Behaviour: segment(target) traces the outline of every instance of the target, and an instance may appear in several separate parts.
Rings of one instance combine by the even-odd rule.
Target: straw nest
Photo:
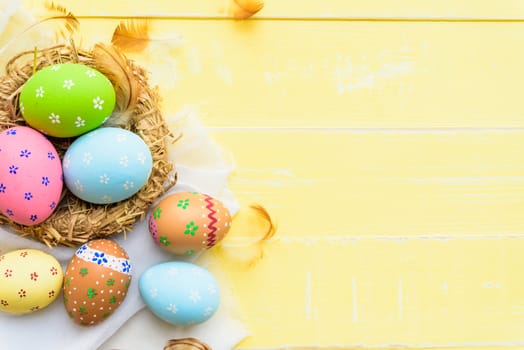
[[[117,233],[128,232],[137,221],[144,218],[151,204],[175,184],[176,178],[172,175],[173,165],[168,159],[167,147],[171,135],[160,110],[160,99],[157,89],[148,86],[147,72],[134,62],[128,59],[115,47],[98,43],[92,50],[86,51],[77,49],[72,45],[61,45],[29,52],[22,52],[11,59],[6,66],[6,75],[0,78],[0,131],[19,125],[26,125],[18,107],[18,98],[22,86],[34,72],[48,65],[70,62],[83,64],[95,68],[107,76],[114,86],[117,98],[115,111],[105,125],[122,127],[135,133],[143,139],[151,151],[153,162],[153,170],[147,183],[138,193],[126,200],[108,205],[103,205],[88,203],[77,198],[64,186],[59,204],[54,213],[45,221],[35,226],[25,226],[14,223],[0,213],[0,224],[7,225],[22,236],[29,236],[50,246],[63,245],[75,247],[95,238],[107,237]],[[61,157],[74,139],[70,138],[62,139],[49,137]]]

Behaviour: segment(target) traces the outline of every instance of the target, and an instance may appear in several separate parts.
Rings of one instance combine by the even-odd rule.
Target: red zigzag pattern
[[[208,219],[211,221],[208,225],[208,229],[210,230],[207,237],[207,248],[211,248],[212,247],[216,244],[217,237],[218,236],[214,233],[219,229],[214,225],[219,221],[215,218],[216,210],[213,209],[213,198],[209,196],[206,195],[206,197],[205,201],[207,204],[206,208],[209,210]]]

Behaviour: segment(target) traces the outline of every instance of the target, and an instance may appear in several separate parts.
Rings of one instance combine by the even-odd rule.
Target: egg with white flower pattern
[[[72,320],[81,325],[95,325],[106,319],[114,313],[124,300],[131,282],[131,264],[127,252],[116,242],[106,239],[96,239],[81,246],[70,261],[66,269],[63,290],[63,295],[66,311]]]
[[[140,190],[146,183],[152,171],[152,156],[150,150],[142,138],[133,132],[124,129],[112,127],[102,127],[81,136],[70,145],[65,154],[62,163],[65,183],[67,187],[75,196],[90,203],[103,204],[115,203],[130,197]]]
[[[19,101],[19,107],[22,115],[28,125],[48,135],[56,137],[71,137],[83,134],[100,126],[112,114],[115,104],[116,96],[113,86],[107,77],[95,69],[82,64],[66,63],[48,66],[38,71],[28,79],[21,89]]]
[[[171,261],[152,266],[141,275],[139,281],[139,290],[142,298],[150,310],[159,318],[174,325],[190,325],[203,323],[213,316],[219,307],[220,299],[220,291],[217,281],[209,271],[195,264],[187,262]]]

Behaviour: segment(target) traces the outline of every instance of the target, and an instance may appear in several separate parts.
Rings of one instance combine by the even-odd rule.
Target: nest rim
[[[21,88],[34,73],[46,66],[63,63],[80,63],[98,70],[110,80],[117,96],[117,104],[113,113],[106,123],[99,127],[110,126],[117,126],[133,132],[143,139],[151,152],[153,163],[151,174],[145,185],[134,195],[119,202],[108,204],[97,204],[86,202],[73,195],[64,184],[59,203],[53,213],[44,221],[34,226],[27,226],[16,223],[0,212],[0,225],[5,225],[23,237],[28,237],[45,244],[50,247],[60,245],[77,247],[92,239],[107,238],[116,234],[129,232],[137,221],[144,219],[152,204],[176,184],[176,174],[173,174],[174,165],[168,158],[168,144],[173,137],[162,115],[158,88],[149,86],[148,74],[145,69],[126,57],[116,47],[98,44],[92,50],[78,50],[72,42],[70,45],[63,44],[41,49],[21,52],[10,59],[5,68],[6,74],[0,78],[0,132],[14,126],[27,126],[18,107],[18,100]],[[68,146],[78,137],[68,138],[56,138],[44,135],[53,144],[60,156],[61,161]],[[114,61],[115,65],[108,63],[107,52]],[[112,124],[117,119],[119,124]]]

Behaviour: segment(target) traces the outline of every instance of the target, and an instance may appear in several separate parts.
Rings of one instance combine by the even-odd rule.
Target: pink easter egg
[[[0,132],[0,209],[1,213],[16,223],[28,226],[39,224],[48,218],[54,211],[59,201],[63,185],[63,175],[61,161],[55,148],[43,134],[31,128],[23,126],[16,126]]]

